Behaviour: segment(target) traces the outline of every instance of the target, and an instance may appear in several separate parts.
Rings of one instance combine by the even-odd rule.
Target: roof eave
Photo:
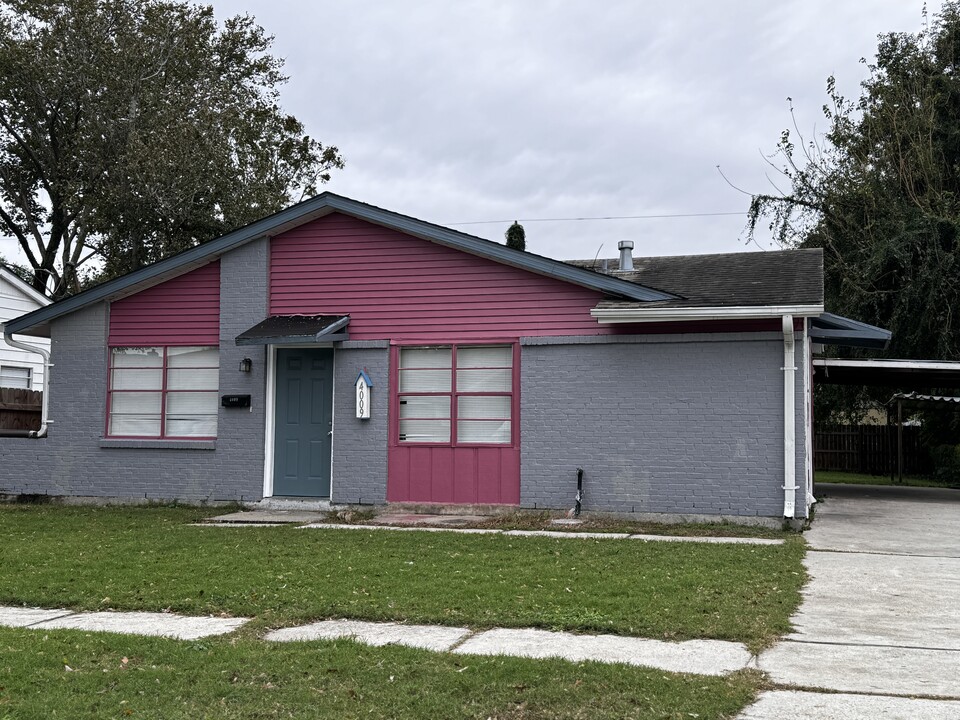
[[[625,323],[702,321],[713,320],[766,319],[792,315],[796,317],[810,317],[818,315],[823,312],[823,305],[809,304],[792,305],[746,306],[723,306],[684,308],[659,307],[653,308],[636,307],[630,308],[604,308],[596,307],[591,310],[591,314],[600,324]]]
[[[534,273],[551,277],[608,294],[639,301],[673,300],[676,296],[630,282],[566,264],[561,261],[524,252],[330,193],[324,193],[213,240],[10,321],[10,331],[20,333],[92,304],[141,290],[211,261],[237,247],[260,238],[273,236],[333,212],[339,212],[410,235]]]

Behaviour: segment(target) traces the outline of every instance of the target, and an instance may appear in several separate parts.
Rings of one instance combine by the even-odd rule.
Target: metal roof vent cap
[[[623,240],[618,242],[618,248],[620,252],[619,269],[621,271],[633,271],[634,267],[633,263],[632,252],[634,245],[633,241],[627,240]]]

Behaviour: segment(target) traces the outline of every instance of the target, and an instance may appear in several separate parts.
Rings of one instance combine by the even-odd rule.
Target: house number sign
[[[371,395],[372,383],[365,370],[361,370],[355,382],[356,400],[356,417],[359,419],[368,420],[371,416]]]

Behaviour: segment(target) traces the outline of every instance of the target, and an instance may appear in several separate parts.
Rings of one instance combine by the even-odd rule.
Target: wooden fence
[[[825,426],[816,428],[814,450],[814,470],[840,471],[876,475],[890,475],[891,467],[897,466],[897,426],[851,425],[847,426]],[[902,429],[903,457],[903,474],[912,476],[926,475],[933,471],[928,451],[923,445],[920,437],[921,427],[905,425]]]
[[[5,431],[20,431],[39,430],[41,424],[42,410],[42,392],[16,388],[0,387],[0,435]]]

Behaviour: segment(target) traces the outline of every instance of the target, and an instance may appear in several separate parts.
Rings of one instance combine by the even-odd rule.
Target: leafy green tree
[[[917,33],[892,33],[880,37],[877,54],[855,103],[840,96],[831,77],[826,85],[830,102],[823,109],[829,128],[823,137],[795,143],[789,131],[783,132],[777,153],[790,188],[783,192],[753,196],[747,233],[752,236],[759,224],[767,221],[775,236],[783,245],[824,248],[826,301],[831,310],[893,330],[890,354],[894,357],[960,359],[960,3],[948,0],[926,29]]]
[[[524,251],[526,246],[525,235],[525,230],[516,220],[508,229],[505,233],[506,243],[507,247],[518,250]]]
[[[281,59],[268,54],[273,40],[250,16],[232,17],[219,27],[209,6],[165,0],[0,0],[0,231],[15,238],[30,264],[36,289],[52,288],[55,298],[77,292],[83,282],[109,279],[225,233],[314,193],[343,162],[337,147],[327,147],[305,134],[302,123],[279,107],[279,88],[285,81]]]

